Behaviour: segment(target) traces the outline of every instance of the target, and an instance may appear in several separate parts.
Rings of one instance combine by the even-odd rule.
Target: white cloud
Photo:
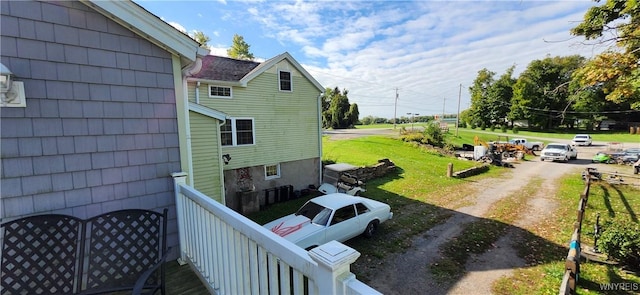
[[[187,33],[187,31],[185,27],[180,24],[176,22],[168,22],[168,24],[172,26],[178,30],[184,33]]]

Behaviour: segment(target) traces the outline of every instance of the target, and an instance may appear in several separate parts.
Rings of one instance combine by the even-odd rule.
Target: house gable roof
[[[324,87],[299,64],[288,52],[285,52],[268,60],[262,63],[257,67],[240,80],[240,84],[246,85],[250,81],[270,68],[274,66],[278,63],[285,59],[289,62],[306,78],[312,83],[313,83],[320,92],[324,92]]]
[[[79,0],[86,5],[118,23],[126,28],[166,50],[181,57],[185,64],[195,61],[198,56],[206,55],[209,51],[201,47],[199,43],[185,34],[176,29],[164,21],[132,1],[115,1],[93,0]]]
[[[253,79],[285,59],[292,65],[322,93],[324,90],[323,86],[313,78],[287,51],[264,62],[260,63],[252,61],[235,59],[226,57],[216,56],[210,55],[202,57],[202,69],[197,73],[189,76],[189,80],[209,81],[224,82],[237,85],[244,87]]]
[[[231,82],[238,82],[255,68],[261,64],[253,61],[235,59],[231,58],[211,55],[202,57],[202,69],[197,73],[190,76],[190,78],[218,81]]]

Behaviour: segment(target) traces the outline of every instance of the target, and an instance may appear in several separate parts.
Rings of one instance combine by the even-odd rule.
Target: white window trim
[[[278,70],[278,85],[279,91],[286,92],[293,92],[293,72],[289,70]],[[289,78],[290,86],[291,90],[284,90],[281,88],[281,84],[280,73],[283,72],[288,72],[290,75],[290,80]]]
[[[254,118],[244,117],[230,117],[232,118],[228,118],[231,122],[232,145],[222,145],[223,148],[227,147],[236,146],[250,146],[255,145],[256,141],[255,130],[255,120]],[[252,144],[238,144],[237,139],[236,120],[251,120],[252,124]]]
[[[233,87],[227,86],[217,85],[209,84],[207,90],[208,88],[208,92],[209,98],[216,98],[225,99],[229,99],[233,98]],[[223,96],[211,95],[211,89],[212,87],[227,88],[229,88],[230,92],[230,96]]]
[[[280,164],[278,163],[279,164],[269,165],[264,165],[264,170],[265,180],[268,180],[281,178],[281,173]],[[276,175],[268,176],[267,173],[267,167],[270,166],[276,166],[277,173]]]

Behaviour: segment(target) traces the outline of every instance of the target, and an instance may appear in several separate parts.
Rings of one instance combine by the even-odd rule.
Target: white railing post
[[[183,265],[187,263],[185,253],[183,250],[186,246],[186,237],[185,220],[183,204],[183,199],[180,192],[180,185],[186,185],[186,181],[187,173],[183,172],[178,172],[170,174],[174,180],[174,188],[176,209],[178,230],[179,240],[179,245],[178,249],[180,257],[178,259],[179,264]]]
[[[345,294],[345,281],[353,278],[350,269],[350,265],[357,260],[360,255],[356,250],[334,240],[309,251],[309,256],[317,262],[319,268],[317,273],[316,284],[318,287],[318,294],[329,294],[340,295]]]

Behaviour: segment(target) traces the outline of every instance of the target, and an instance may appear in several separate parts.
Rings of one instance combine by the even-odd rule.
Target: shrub
[[[495,131],[495,127],[496,129],[495,125],[492,124],[490,127],[490,131],[493,131],[491,132]]]
[[[514,126],[512,129],[512,131],[515,135],[516,134],[519,132],[519,128],[518,126]]]
[[[501,131],[504,133],[508,132],[507,131],[507,126],[506,125],[502,125],[501,127]]]
[[[640,225],[627,220],[615,220],[605,223],[603,232],[597,243],[600,251],[617,260],[624,265],[635,268],[640,268]]]
[[[476,129],[477,127],[475,123],[472,123],[470,127],[472,129]]]
[[[419,132],[404,132],[406,133],[402,133],[401,138],[403,141],[408,142],[426,143],[427,141],[424,134]]]
[[[486,125],[483,121],[480,125],[480,129],[483,130],[487,129],[486,128]]]
[[[436,146],[441,147],[444,145],[444,135],[438,124],[432,123],[431,124],[427,124],[424,131],[424,136],[429,144]]]

